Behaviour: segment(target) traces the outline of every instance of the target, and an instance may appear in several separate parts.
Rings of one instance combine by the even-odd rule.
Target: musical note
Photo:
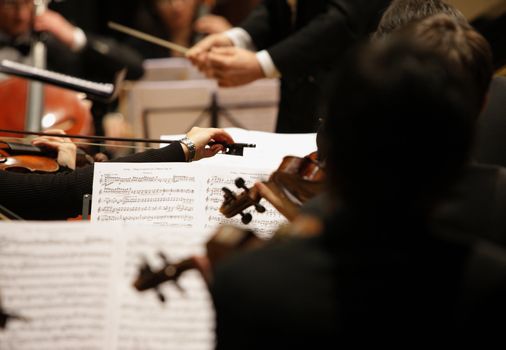
[[[222,223],[242,225],[239,218],[227,219],[218,212],[223,200],[222,187],[233,186],[235,179],[240,176],[250,183],[267,178],[271,170],[243,169],[194,163],[143,164],[139,163],[98,163],[95,167],[94,188],[91,219],[102,222],[144,222],[171,227],[191,227],[210,234],[214,228]],[[258,217],[250,228],[256,229],[260,232],[273,232],[285,219],[269,204],[265,203],[267,210],[262,219]]]
[[[200,253],[207,238],[203,233],[183,228],[169,229],[165,227],[112,225],[113,224],[67,223],[0,223],[0,282],[3,305],[29,319],[29,322],[14,322],[5,330],[0,331],[0,349],[50,349],[54,350],[75,349],[144,349],[148,343],[150,349],[207,350],[214,347],[212,306],[205,283],[195,271],[187,272],[179,281],[187,293],[183,295],[171,285],[162,287],[170,302],[162,308],[154,295],[139,295],[131,285],[136,275],[140,257],[145,256],[151,261],[156,262],[154,255],[162,246],[174,260]]]

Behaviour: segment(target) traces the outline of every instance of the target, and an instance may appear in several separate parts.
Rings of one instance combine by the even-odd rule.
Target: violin
[[[15,314],[5,312],[2,306],[1,299],[0,301],[0,330],[2,330],[6,328],[7,327],[7,323],[11,320],[16,320],[25,322],[29,322],[30,321],[28,318]]]
[[[43,151],[40,147],[19,143],[8,142],[0,140],[0,170],[5,171],[22,172],[55,173],[61,168],[56,160],[56,154],[49,154]]]
[[[160,284],[170,281],[181,291],[184,292],[178,281],[182,274],[189,270],[198,269],[201,273],[208,284],[211,279],[209,266],[204,266],[199,262],[203,258],[194,256],[183,260],[177,263],[171,263],[163,253],[158,253],[163,262],[163,266],[159,269],[154,271],[145,260],[139,270],[138,276],[133,284],[134,288],[140,292],[151,290],[155,291],[159,300],[164,303],[166,299],[159,289]],[[206,258],[212,266],[235,252],[254,248],[263,245],[265,240],[255,235],[253,231],[240,228],[230,225],[224,225],[219,227],[216,233],[210,238],[206,244],[206,249],[207,253]]]
[[[235,253],[259,248],[269,243],[289,239],[292,237],[304,237],[313,236],[320,233],[322,229],[321,221],[313,219],[305,219],[286,225],[280,226],[271,239],[260,238],[251,230],[231,225],[221,225],[210,239],[206,242],[206,256],[194,256],[182,260],[176,263],[172,263],[162,252],[158,254],[163,262],[162,267],[154,271],[145,260],[139,269],[138,275],[133,283],[133,287],[140,292],[151,290],[155,291],[159,300],[164,303],[167,300],[158,287],[165,282],[172,282],[182,293],[184,291],[177,281],[186,271],[196,269],[200,272],[208,286],[212,282],[211,267],[215,266],[217,263],[226,259]]]
[[[293,219],[299,211],[301,205],[321,192],[324,187],[325,173],[319,161],[317,152],[313,152],[305,157],[285,156],[277,170],[271,174],[268,181],[264,182],[269,188],[280,200],[280,204],[275,206],[289,219]],[[262,197],[257,188],[246,188],[245,181],[241,178],[239,178],[234,181],[236,186],[244,191],[240,194],[235,194],[229,189],[225,187],[222,190],[224,194],[224,201],[219,211],[226,217],[230,218],[241,214],[241,221],[245,224],[249,224],[252,219],[252,214],[243,212],[252,205],[260,214],[266,211],[265,207],[259,203]]]
[[[7,171],[29,173],[55,173],[62,170],[56,159],[58,155],[56,151],[43,148],[29,144],[15,142],[11,142],[0,139],[0,171]],[[95,159],[88,155],[84,150],[77,148],[76,161],[76,167],[81,167],[94,163]]]

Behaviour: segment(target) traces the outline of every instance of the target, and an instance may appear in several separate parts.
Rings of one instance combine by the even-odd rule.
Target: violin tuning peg
[[[174,281],[174,284],[177,289],[181,292],[181,294],[185,295],[186,293],[186,292],[177,281]]]
[[[161,301],[159,302],[165,303],[166,299],[165,297],[157,287],[156,290],[155,289],[157,296],[157,298]]]
[[[142,257],[142,260],[140,269],[140,273],[144,275],[152,272],[152,270],[146,258],[144,257]]]
[[[158,255],[165,265],[168,265],[169,264],[169,260],[167,256],[162,252],[159,252]]]
[[[245,180],[242,178],[240,177],[236,179],[235,182],[236,187],[239,188],[246,190],[244,191],[249,191],[249,190],[245,185]]]
[[[255,206],[256,211],[260,213],[264,213],[266,210],[266,208],[262,205],[257,203],[253,206]]]
[[[249,224],[252,220],[252,215],[249,213],[240,213],[241,217],[242,217],[241,219],[242,223],[246,225],[247,224]]]
[[[225,200],[226,199],[235,199],[235,196],[231,190],[226,187],[223,187],[222,190],[224,193]]]

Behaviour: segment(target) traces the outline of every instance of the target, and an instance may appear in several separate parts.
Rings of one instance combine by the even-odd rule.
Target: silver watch
[[[192,140],[185,136],[179,142],[183,144],[188,148],[189,152],[188,162],[190,162],[194,160],[196,152],[196,147]]]

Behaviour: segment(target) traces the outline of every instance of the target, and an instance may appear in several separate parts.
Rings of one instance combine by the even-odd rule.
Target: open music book
[[[152,291],[139,293],[132,286],[144,256],[155,269],[163,265],[157,253],[162,251],[174,262],[202,252],[203,243],[209,238],[201,232],[188,230],[183,228],[171,229],[148,226],[124,226],[115,224],[15,222],[0,222],[0,295],[4,312],[27,318],[29,322],[14,320],[8,322],[6,330],[0,330],[0,349],[33,349],[70,350],[85,349],[108,350],[157,350],[166,349],[189,350],[211,350],[214,346],[214,315],[211,300],[204,282],[197,271],[186,271],[178,281],[184,292],[179,291],[171,282],[161,285],[161,291],[167,299],[163,305]]]
[[[256,143],[256,148],[246,148],[242,157],[218,154],[214,157],[190,163],[95,163],[92,203],[91,220],[99,222],[142,222],[174,227],[183,227],[208,232],[213,230],[221,223],[241,225],[240,217],[227,219],[218,211],[224,199],[222,187],[226,187],[235,192],[243,192],[234,185],[235,178],[242,177],[245,181],[247,187],[251,187],[255,181],[267,180],[272,172],[276,170],[285,155],[304,156],[316,150],[316,134],[277,134],[232,128],[227,130],[237,142]],[[285,218],[263,199],[262,203],[268,210],[264,213],[257,213],[253,207],[245,210],[253,215],[253,220],[248,226],[267,238],[280,224],[287,222]],[[167,138],[178,139],[174,134]]]
[[[51,84],[76,91],[86,93],[90,98],[94,97],[100,99],[110,100],[116,97],[117,93],[117,87],[124,78],[126,71],[122,71],[118,73],[115,84],[93,82],[59,73],[8,60],[2,60],[0,63],[0,72],[42,82]]]

